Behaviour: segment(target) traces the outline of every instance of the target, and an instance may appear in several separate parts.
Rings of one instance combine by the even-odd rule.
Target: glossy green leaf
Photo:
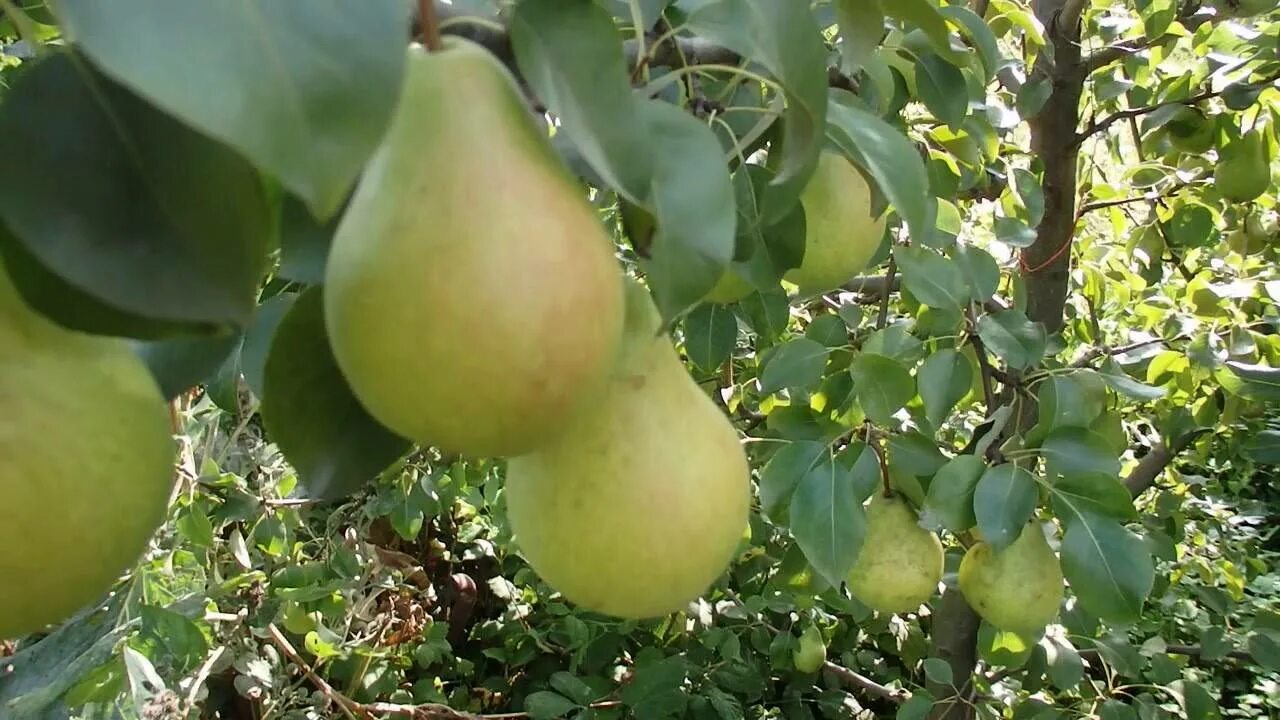
[[[861,501],[856,497],[850,472],[829,457],[820,461],[801,478],[791,499],[790,514],[791,533],[814,569],[833,585],[839,585],[853,566],[861,549],[866,530],[865,514]]]
[[[918,477],[928,477],[934,475],[947,463],[948,459],[938,448],[933,439],[917,431],[892,434],[888,442],[888,461],[891,468],[896,472]]]
[[[964,532],[976,524],[974,501],[976,486],[987,468],[981,458],[971,455],[960,455],[951,459],[935,474],[930,482],[921,516],[922,522],[936,528],[943,527],[955,533]]]
[[[1041,445],[1040,452],[1046,463],[1046,475],[1050,478],[1094,473],[1116,477],[1119,472],[1119,459],[1115,450],[1107,440],[1092,430],[1075,427],[1064,427],[1051,432]]]
[[[795,338],[779,346],[770,356],[760,377],[760,394],[773,393],[786,388],[806,388],[815,385],[821,377],[826,364],[828,349],[819,343],[807,338]]]
[[[994,295],[999,285],[1000,271],[995,259],[986,250],[965,244],[958,244],[953,254],[954,261],[961,271],[968,285],[971,299],[977,302],[984,302]]]
[[[531,694],[525,698],[524,708],[526,713],[534,720],[552,720],[566,715],[579,709],[578,704],[571,700],[555,692],[549,691],[538,691]]]
[[[963,55],[952,48],[950,31],[938,6],[926,0],[896,0],[881,4],[887,16],[910,23],[924,32],[936,52],[954,65],[964,65]]]
[[[166,340],[136,341],[132,343],[135,353],[139,355],[155,377],[165,397],[169,399],[175,398],[201,382],[209,379],[240,346],[243,336],[238,332],[209,337],[178,337]]]
[[[920,99],[935,117],[950,126],[957,127],[961,124],[968,111],[969,101],[967,84],[963,73],[956,67],[934,53],[926,53],[916,57],[916,82]]]
[[[1034,511],[1037,499],[1037,486],[1034,478],[1028,470],[1012,464],[1004,464],[987,468],[977,483],[974,493],[973,501],[976,524],[984,539],[997,551],[1006,547],[1016,540]]]
[[[38,61],[18,77],[0,105],[0,155],[5,158],[5,172],[0,174],[0,214],[11,232],[42,265],[79,290],[122,312],[201,328],[242,324],[248,319],[265,262],[271,217],[259,176],[250,165],[223,146],[196,133],[98,73],[69,51],[58,51]]]
[[[824,458],[829,457],[829,448],[825,443],[810,441],[795,441],[787,444],[775,453],[760,472],[759,491],[762,509],[770,515],[789,499],[799,481],[803,477]]]
[[[1141,539],[1113,519],[1083,510],[1068,524],[1061,546],[1061,562],[1064,575],[1085,609],[1107,621],[1124,624],[1136,621],[1140,615],[1143,603],[1154,583],[1154,565],[1149,551]]]
[[[1131,377],[1112,358],[1107,358],[1101,366],[1099,374],[1109,387],[1126,396],[1138,400],[1155,400],[1164,397],[1167,393],[1166,388],[1147,385]]]
[[[1061,477],[1050,486],[1050,495],[1055,514],[1065,522],[1070,522],[1084,511],[1121,520],[1135,520],[1137,516],[1130,493],[1121,481],[1113,475],[1102,473],[1079,473]]]
[[[322,499],[343,497],[363,487],[409,449],[409,442],[390,432],[368,414],[353,395],[333,358],[325,331],[321,291],[315,287],[299,296],[275,332],[265,367],[262,413],[268,432],[298,472],[303,496]]]
[[[840,47],[844,70],[851,73],[855,73],[864,66],[872,56],[884,33],[884,15],[878,2],[868,2],[864,0],[834,0],[833,4],[841,39]]]
[[[403,43],[409,20],[409,3],[401,0],[344,7],[318,5],[303,14],[283,4],[254,5],[252,12],[234,3],[152,3],[145,0],[121,0],[108,6],[93,0],[61,0],[57,9],[64,31],[102,70],[181,121],[233,148],[305,200],[315,215],[326,218],[334,214],[383,134],[399,96],[405,58]]]
[[[989,350],[993,352],[1014,368],[1027,368],[1039,362],[1045,354],[1047,339],[1043,325],[1031,321],[1019,310],[1007,310],[981,316],[977,324],[978,334]]]
[[[921,302],[931,307],[942,309],[957,309],[965,307],[969,301],[970,291],[962,271],[956,262],[925,248],[904,246],[893,249],[905,288]]]
[[[731,356],[737,340],[737,320],[732,311],[721,305],[710,303],[703,303],[683,319],[686,354],[697,366],[708,371],[716,369]]]
[[[928,356],[917,371],[917,382],[919,394],[924,406],[926,418],[930,424],[936,427],[940,426],[957,402],[967,394],[973,385],[972,368],[967,358],[957,351],[949,348],[944,348]]]
[[[916,395],[915,383],[906,367],[891,358],[871,353],[860,353],[854,363],[851,370],[854,382],[854,391],[859,404],[870,419],[880,425],[890,425],[894,423],[893,415]]]
[[[255,396],[261,399],[265,393],[265,371],[268,355],[277,329],[297,298],[296,294],[289,293],[272,298],[259,305],[249,326],[245,333],[243,345],[241,349],[241,370],[246,383]]]

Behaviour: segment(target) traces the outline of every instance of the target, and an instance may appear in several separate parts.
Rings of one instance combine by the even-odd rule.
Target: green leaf
[[[976,523],[984,538],[996,551],[1002,550],[1017,539],[1035,509],[1037,498],[1037,489],[1035,480],[1031,473],[1025,469],[1012,464],[1004,464],[988,468],[977,482],[973,501]]]
[[[1247,647],[1250,654],[1256,662],[1260,665],[1272,671],[1280,671],[1280,643],[1273,637],[1264,633],[1256,632],[1249,635],[1247,639]]]
[[[1047,341],[1044,325],[1030,321],[1020,310],[1006,310],[995,313],[984,315],[978,320],[977,326],[978,334],[988,348],[1012,367],[1020,369],[1029,367],[1039,362],[1044,357]]]
[[[918,432],[913,431],[891,435],[888,441],[888,458],[890,467],[896,472],[918,477],[929,477],[938,472],[946,463],[948,459],[938,448],[933,439]]]
[[[1109,622],[1125,624],[1137,621],[1141,614],[1142,605],[1154,583],[1154,565],[1146,543],[1113,519],[1082,509],[1068,525],[1061,546],[1061,561],[1063,573],[1085,610]]]
[[[1092,430],[1076,427],[1066,427],[1052,431],[1042,445],[1039,452],[1046,462],[1046,474],[1051,480],[1055,477],[1094,473],[1117,477],[1119,472],[1119,461],[1116,451],[1106,439]]]
[[[839,586],[855,563],[865,537],[866,527],[865,513],[861,501],[856,495],[850,471],[829,456],[822,459],[803,476],[797,485],[791,500],[789,525],[793,536],[814,569],[832,585]]]
[[[1015,103],[1017,113],[1023,120],[1027,120],[1037,115],[1053,91],[1053,85],[1045,75],[1034,75],[1017,90]]]
[[[957,52],[952,48],[950,32],[945,19],[938,6],[926,0],[895,0],[881,4],[887,16],[913,24],[924,32],[936,52],[954,65],[965,65],[965,59],[962,53]]]
[[[203,137],[99,74],[69,51],[58,51],[34,63],[16,78],[0,106],[0,156],[5,157],[5,172],[0,173],[0,214],[11,232],[42,266],[83,292],[119,311],[207,330],[211,326],[242,325],[250,315],[265,260],[272,220],[260,178],[250,165],[222,145]]]
[[[287,188],[304,199],[318,218],[334,214],[388,125],[400,91],[405,59],[403,45],[410,19],[407,1],[364,3],[348,8],[329,5],[313,6],[305,14],[278,3],[247,6],[219,3],[152,3],[145,0],[120,0],[109,7],[93,0],[61,0],[57,7],[63,30],[102,70],[189,126],[235,149],[257,166],[278,177]]]
[[[954,349],[944,348],[929,356],[921,365],[917,373],[918,391],[924,406],[926,419],[935,427],[940,426],[957,402],[969,392],[973,381],[971,365],[965,357]]]
[[[703,298],[721,277],[733,256],[736,225],[736,208],[732,183],[717,138],[706,125],[674,105],[658,101],[646,101],[634,110],[645,120],[648,137],[660,142],[661,151],[654,153],[650,197],[657,219],[656,230],[647,258],[640,259],[656,302],[665,319],[673,318]]]
[[[297,298],[297,294],[289,293],[272,297],[257,307],[251,323],[245,333],[240,355],[241,369],[245,382],[257,398],[261,399],[265,394],[265,372],[268,354],[277,329]]]
[[[1217,700],[1200,684],[1190,680],[1180,679],[1171,683],[1170,690],[1179,698],[1187,720],[1219,720],[1221,713]]]
[[[1219,370],[1216,375],[1218,379],[1228,391],[1245,398],[1267,402],[1280,401],[1280,369],[1261,365],[1252,365],[1231,361],[1225,362],[1225,369]]]
[[[1233,648],[1232,643],[1227,640],[1224,628],[1216,625],[1206,627],[1201,631],[1200,638],[1201,658],[1207,662],[1212,662],[1226,656]]]
[[[928,249],[920,247],[900,246],[893,250],[901,273],[904,287],[921,302],[931,307],[942,309],[959,309],[965,307],[969,301],[970,291],[961,268],[954,261]]]
[[[951,666],[944,660],[937,658],[928,658],[923,661],[922,666],[926,677],[932,682],[944,685],[951,685],[953,682],[953,674]]]
[[[787,444],[773,455],[760,473],[759,490],[762,508],[766,514],[772,515],[793,492],[799,481],[823,458],[829,456],[829,450],[826,444],[814,441],[796,441]]]
[[[1001,242],[1015,248],[1025,248],[1034,244],[1037,235],[1035,230],[1020,219],[1015,217],[997,217],[994,222],[994,231],[997,239]]]
[[[986,250],[965,244],[958,244],[953,252],[954,260],[964,276],[968,285],[971,299],[977,302],[984,302],[992,297],[998,288],[1000,277],[999,268],[995,260]]]
[[[895,720],[925,720],[934,705],[934,700],[921,690],[914,693],[907,701],[900,706],[895,716]]]
[[[788,103],[782,121],[782,156],[777,166],[779,170],[765,204],[765,219],[772,221],[781,219],[795,204],[816,163],[823,144],[828,103],[827,90],[826,47],[820,30],[809,7],[802,3],[782,3],[770,0],[699,0],[690,11],[685,26],[692,33],[730,49],[767,70],[783,88]]]
[[[1256,463],[1267,465],[1275,465],[1280,464],[1280,430],[1265,430],[1256,433],[1246,441],[1244,448],[1245,454]]]
[[[915,383],[906,367],[889,357],[865,352],[858,355],[851,370],[854,383],[854,390],[859,404],[870,419],[880,425],[890,425],[894,423],[893,415],[916,395]]]
[[[878,2],[868,2],[864,0],[834,0],[833,4],[841,39],[840,48],[843,61],[843,70],[855,75],[872,56],[884,33],[884,16]]]
[[[843,319],[838,315],[828,313],[815,317],[806,329],[805,336],[818,342],[829,348],[838,348],[848,345],[849,341],[848,329]]]
[[[839,90],[832,90],[832,101],[828,107],[828,134],[832,142],[870,174],[896,211],[906,223],[913,237],[927,238],[934,230],[928,203],[928,178],[923,161],[910,140],[899,130],[857,105],[858,98]]]
[[[758,349],[771,343],[779,337],[786,328],[790,317],[789,303],[785,292],[780,287],[769,290],[751,294],[739,304],[748,322],[758,337]]]
[[[1072,522],[1083,511],[1120,520],[1134,520],[1138,517],[1129,491],[1114,475],[1099,473],[1080,473],[1061,477],[1049,487],[1055,514],[1065,522]]]
[[[1112,699],[1108,699],[1101,706],[1099,712],[1099,720],[1138,720],[1138,715],[1132,707],[1118,700]]]
[[[816,341],[803,337],[790,340],[779,346],[770,356],[760,377],[760,394],[765,395],[787,388],[807,388],[816,384],[821,378],[825,368],[828,349]]]
[[[281,277],[310,285],[323,284],[327,260],[333,236],[342,217],[342,212],[323,222],[317,221],[302,202],[290,195],[284,195],[280,208],[280,262],[279,273]]]
[[[1163,397],[1168,393],[1165,388],[1148,385],[1134,379],[1129,375],[1111,358],[1107,358],[1102,364],[1099,370],[1100,375],[1107,385],[1117,392],[1136,400],[1155,400]]]
[[[367,413],[351,392],[332,355],[325,330],[321,291],[317,286],[300,295],[278,327],[266,361],[262,413],[269,434],[297,471],[305,497],[326,499],[344,497],[364,486],[409,449],[409,442],[387,430]]]
[[[208,641],[198,625],[183,614],[162,607],[143,605],[139,608],[141,622],[141,636],[155,642],[176,661],[179,671],[184,672],[194,670],[205,657],[208,650]]]
[[[757,288],[775,287],[787,271],[800,265],[804,255],[806,219],[802,206],[798,203],[780,219],[772,221],[763,215],[765,198],[769,193],[769,184],[775,175],[772,170],[761,165],[749,163],[739,167],[732,177],[737,209],[737,234],[735,240],[735,256],[739,261],[732,264],[732,269]],[[748,250],[750,255],[743,261],[741,255]]]
[[[737,340],[737,321],[732,311],[721,305],[710,303],[704,303],[695,309],[683,319],[684,326],[685,348],[689,358],[699,367],[707,371],[715,370],[731,356]]]
[[[1083,662],[1077,650],[1065,639],[1055,637],[1047,640],[1047,644],[1052,650],[1048,655],[1048,675],[1054,686],[1063,691],[1069,691],[1073,689],[1082,681],[1084,674]]]
[[[628,81],[628,72],[610,13],[588,0],[527,0],[517,5],[510,21],[511,46],[523,77],[537,96],[560,120],[560,131],[566,135],[591,168],[602,180],[636,205],[647,206],[655,156],[648,144],[648,120],[639,111]]]
[[[958,25],[969,39],[976,50],[981,64],[984,83],[989,83],[1004,62],[1000,52],[997,38],[985,20],[973,11],[962,5],[949,5],[938,8],[945,18]]]
[[[1043,218],[1045,210],[1045,198],[1039,179],[1029,171],[1021,168],[1014,168],[1011,174],[1014,189],[1023,209],[1026,213],[1026,223],[1032,227],[1038,226]]]
[[[636,715],[638,720],[652,720],[681,712],[685,706],[687,699],[683,691],[683,684],[688,672],[685,659],[677,655],[635,668],[632,680],[619,691],[619,700]]]
[[[1070,427],[1089,427],[1103,409],[1102,398],[1072,376],[1056,375],[1044,379],[1037,385],[1038,409],[1038,423],[1036,430],[1040,433],[1047,433],[1059,428]]]
[[[916,58],[916,80],[918,92],[921,100],[934,116],[951,127],[958,127],[963,121],[969,106],[968,86],[963,73],[956,67],[935,54],[926,52]]]
[[[533,720],[550,720],[561,717],[576,710],[580,707],[577,703],[555,692],[547,691],[538,691],[531,694],[525,698],[524,709]]]
[[[132,344],[134,351],[143,361],[156,379],[165,397],[170,400],[208,379],[221,368],[226,360],[234,355],[241,342],[241,333],[230,333],[211,337],[179,337],[167,340],[147,341],[137,341]]]
[[[964,532],[976,524],[974,505],[975,489],[986,468],[982,459],[973,455],[959,455],[948,461],[934,476],[929,485],[922,513],[922,521],[935,527],[941,526],[955,533]]]
[[[1011,668],[1020,668],[1027,665],[1036,649],[1036,644],[1014,632],[1001,630],[984,621],[979,624],[977,640],[977,648],[981,659],[990,665]]]

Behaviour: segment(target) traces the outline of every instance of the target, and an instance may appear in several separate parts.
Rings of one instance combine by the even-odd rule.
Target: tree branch
[[[911,693],[904,689],[892,688],[878,683],[846,667],[828,661],[823,664],[823,669],[850,685],[858,688],[871,695],[885,699],[895,703],[901,704],[910,698]]]
[[[1104,131],[1117,121],[1128,118],[1134,118],[1154,112],[1164,107],[1175,105],[1194,105],[1205,100],[1221,96],[1226,90],[1235,84],[1232,83],[1217,91],[1205,91],[1182,99],[1167,101],[1153,105],[1122,110],[1094,121],[1084,130],[1077,134],[1074,142],[1078,144],[1090,136]],[[1265,85],[1273,83],[1280,79],[1280,70],[1249,85]]]
[[[1198,437],[1208,431],[1203,429],[1186,433],[1173,441],[1171,445],[1164,443],[1157,443],[1139,462],[1124,480],[1124,484],[1134,498],[1152,486],[1160,475],[1178,454],[1189,446]]]

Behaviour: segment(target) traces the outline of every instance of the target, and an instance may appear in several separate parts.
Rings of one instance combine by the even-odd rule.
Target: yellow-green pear
[[[809,625],[802,633],[799,639],[797,648],[793,651],[793,662],[796,669],[803,673],[815,673],[825,664],[827,657],[827,648],[820,631],[815,625]]]
[[[175,448],[166,403],[152,375],[123,340],[80,334],[52,324],[26,306],[0,266],[0,638],[12,638],[39,630],[100,599],[143,552],[151,535],[164,519],[170,492]]]
[[[941,542],[935,534],[919,526],[916,514],[899,498],[877,494],[868,505],[866,512],[866,534],[856,562],[847,579],[850,591],[860,602],[882,613],[897,613],[915,610],[934,594],[943,575],[944,554]]]
[[[1214,144],[1216,133],[1215,124],[1197,109],[1183,106],[1177,109],[1166,125],[1170,141],[1174,148],[1184,153],[1197,154],[1207,152]]]
[[[866,180],[847,158],[835,151],[824,150],[820,155],[817,167],[801,194],[800,201],[804,210],[806,227],[804,255],[800,266],[787,272],[783,279],[798,286],[802,293],[811,294],[833,290],[864,270],[881,245],[884,233],[885,217],[873,215],[871,189]]]
[[[958,580],[961,591],[968,602],[981,617],[999,629],[1026,635],[1033,635],[1056,618],[1063,598],[1063,578],[1058,558],[1049,546],[1038,523],[1031,523],[1024,528],[1019,538],[999,553],[985,542],[976,543],[966,552],[959,569]]]
[[[481,46],[451,37],[439,53],[410,49],[400,101],[387,135],[374,154],[337,229],[327,266],[324,296],[327,328],[336,360],[361,404],[385,426],[419,443],[471,456],[499,456],[526,453],[551,438],[603,383],[617,351],[622,321],[622,286],[612,242],[581,189],[560,164],[543,133],[532,120],[508,71]]]
[[[727,269],[717,283],[704,298],[705,301],[718,304],[730,304],[740,301],[756,290],[752,285],[732,269]]]
[[[660,320],[644,287],[634,284],[628,287],[623,345],[605,393],[568,423],[565,431],[532,453],[509,460],[505,493],[508,515],[515,542],[536,573],[570,601],[594,611],[625,618],[652,617],[679,610],[698,597],[724,571],[742,539],[750,500],[749,467],[735,429],[714,403],[690,378],[668,338],[660,333]]]
[[[1219,150],[1219,157],[1214,173],[1214,182],[1220,193],[1227,199],[1238,202],[1253,200],[1264,193],[1270,185],[1270,168],[1265,139],[1260,131],[1256,129],[1246,133]]]

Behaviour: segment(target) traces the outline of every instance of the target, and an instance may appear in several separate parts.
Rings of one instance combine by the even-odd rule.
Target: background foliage
[[[425,716],[432,717],[828,717],[1194,718],[1280,716],[1280,584],[1274,463],[1280,462],[1277,240],[1277,185],[1247,203],[1225,197],[1215,163],[1253,131],[1274,176],[1280,101],[1280,15],[1268,1],[1169,2],[845,0],[814,4],[744,0],[458,1],[436,7],[444,31],[481,42],[520,75],[534,103],[557,120],[554,142],[615,234],[624,263],[645,277],[695,377],[737,423],[752,458],[757,494],[749,541],[716,587],[685,612],[650,622],[620,622],[573,609],[542,584],[512,549],[503,513],[502,464],[412,449],[361,411],[329,354],[318,303],[327,245],[348,192],[394,110],[413,13],[405,2],[320,5],[185,3],[0,0],[0,253],[29,304],[78,330],[131,337],[173,401],[182,451],[170,517],[145,558],[109,599],[48,634],[0,645],[0,718]],[[822,297],[790,297],[777,281],[799,259],[804,215],[795,201],[824,145],[845,153],[870,177],[893,214],[875,270]],[[983,626],[953,588],[956,563],[978,534],[1000,547],[1031,517],[1044,521],[1071,588],[1059,623],[1028,639]],[[868,611],[839,586],[863,546],[862,502],[887,478],[948,544],[946,589],[918,612],[889,617]],[[731,264],[757,291],[731,307],[697,302]],[[817,674],[794,669],[798,638],[819,632],[829,660]],[[1189,107],[1209,118],[1203,150],[1182,139]]]

